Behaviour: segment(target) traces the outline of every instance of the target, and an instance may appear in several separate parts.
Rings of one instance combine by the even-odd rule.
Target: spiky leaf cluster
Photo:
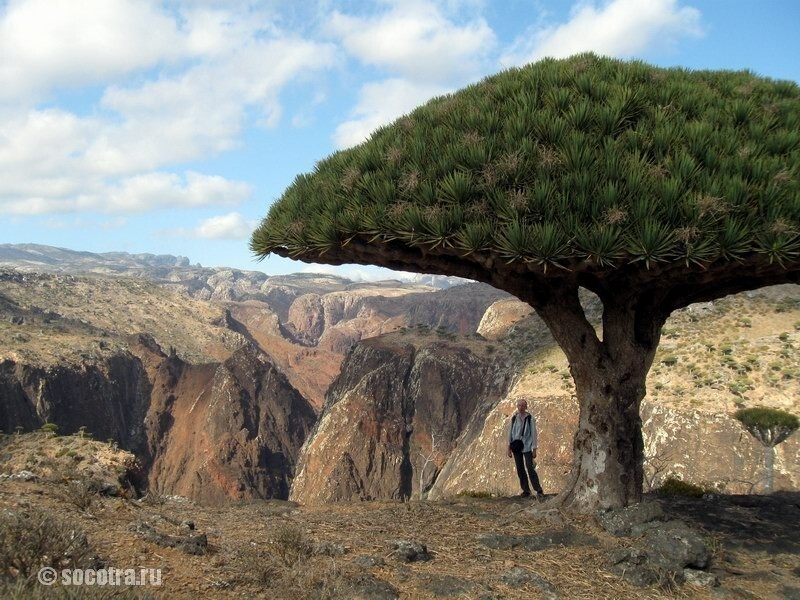
[[[320,161],[312,173],[298,176],[253,235],[250,248],[261,257],[273,252],[325,263],[327,253],[342,257],[350,240],[378,243],[397,242],[423,250],[485,263],[487,257],[541,271],[551,266],[600,272],[627,264],[649,269],[654,263],[682,263],[689,267],[762,255],[765,261],[796,264],[800,257],[800,88],[793,82],[768,80],[747,72],[722,72],[656,68],[641,62],[626,62],[584,54],[564,60],[547,59],[522,68],[508,70],[452,95],[437,98],[372,135],[369,141]]]
[[[788,438],[800,425],[800,419],[786,411],[764,407],[756,407],[737,410],[733,416],[741,422],[750,433],[766,446],[774,446]]]

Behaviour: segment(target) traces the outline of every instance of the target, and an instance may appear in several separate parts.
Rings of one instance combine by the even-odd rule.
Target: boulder
[[[535,573],[531,573],[519,567],[515,567],[500,574],[500,580],[507,585],[515,588],[530,585],[536,588],[542,592],[544,598],[557,598],[557,591],[554,585]]]
[[[426,546],[415,541],[401,540],[396,540],[388,544],[392,558],[401,562],[406,562],[427,561],[433,559],[428,551]]]
[[[597,513],[596,518],[603,529],[614,536],[625,536],[629,535],[634,527],[654,521],[660,521],[666,518],[664,512],[661,507],[657,502],[642,502],[625,507]]]

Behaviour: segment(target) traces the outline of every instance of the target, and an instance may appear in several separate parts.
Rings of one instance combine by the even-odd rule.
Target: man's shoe
[[[530,496],[530,492],[526,492],[524,491],[520,493],[518,497],[524,498]]]
[[[538,502],[543,502],[545,499],[545,494],[542,492],[537,492],[537,496],[536,497]]]

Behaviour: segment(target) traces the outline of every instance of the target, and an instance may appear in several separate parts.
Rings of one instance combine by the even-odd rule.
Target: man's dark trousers
[[[539,481],[538,475],[533,465],[532,452],[514,452],[513,455],[515,460],[516,468],[520,483],[521,488],[524,493],[530,494],[530,488],[528,482],[528,476],[526,476],[525,468],[527,467],[527,472],[534,490],[541,495],[543,491]]]

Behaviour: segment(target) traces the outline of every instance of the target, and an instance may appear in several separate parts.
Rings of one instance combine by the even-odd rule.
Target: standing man
[[[530,488],[528,482],[528,475],[539,501],[544,500],[544,495],[533,460],[536,456],[537,444],[537,436],[536,421],[532,414],[527,412],[527,401],[522,399],[517,402],[517,412],[512,416],[509,434],[509,444],[507,453],[510,458],[513,454],[522,492],[519,497],[530,497]]]

